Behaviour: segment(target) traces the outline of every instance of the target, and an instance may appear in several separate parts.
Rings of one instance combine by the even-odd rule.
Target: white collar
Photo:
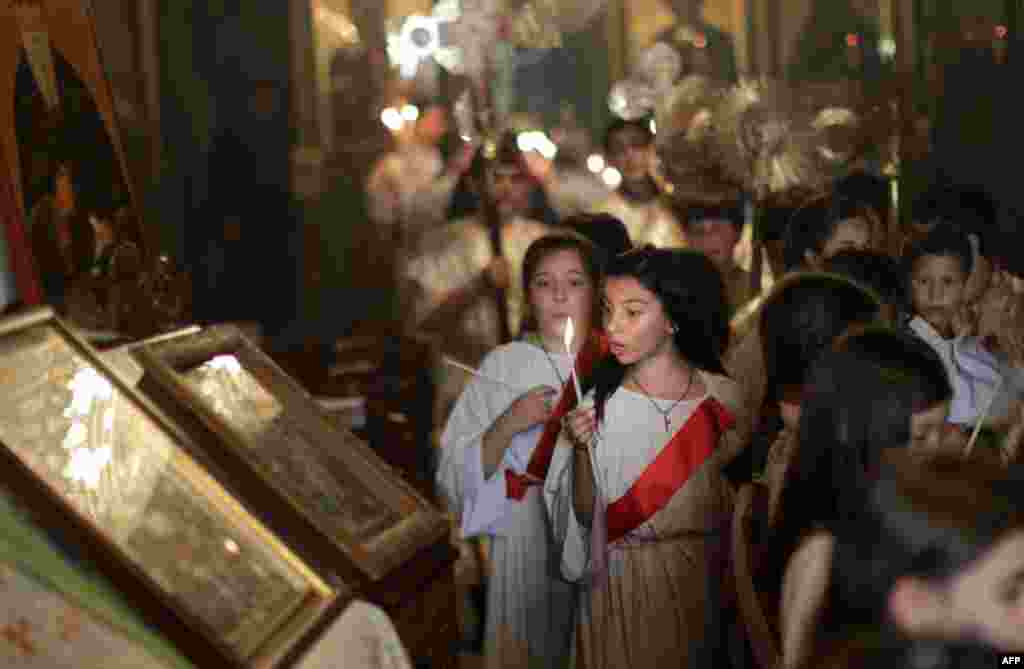
[[[961,334],[952,338],[945,338],[926,320],[919,316],[915,316],[909,323],[909,327],[922,338],[930,342],[941,342],[945,344],[954,345],[960,341],[963,337]]]

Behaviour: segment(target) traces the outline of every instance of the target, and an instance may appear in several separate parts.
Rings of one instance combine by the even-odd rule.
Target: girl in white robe
[[[720,469],[735,454],[731,442],[732,414],[716,396],[727,386],[720,359],[728,340],[727,306],[721,277],[709,260],[698,252],[647,248],[618,256],[610,265],[604,289],[606,326],[611,354],[594,371],[593,405],[570,413],[560,446],[550,468],[544,491],[563,575],[582,584],[573,652],[577,665],[592,669],[658,666],[715,667],[719,642],[719,612],[729,604],[723,584],[726,552],[724,531],[731,515],[731,492]]]
[[[572,318],[576,334],[572,346],[581,378],[602,352],[602,338],[590,330],[598,278],[588,243],[577,237],[564,235],[543,237],[528,249],[523,266],[524,291],[528,298],[533,334],[495,349],[484,358],[479,375],[470,382],[456,404],[444,430],[437,481],[450,506],[459,513],[461,534],[465,537],[484,535],[491,537],[485,641],[485,661],[487,668],[565,667],[572,633],[574,587],[559,576],[555,565],[550,564],[551,544],[540,488],[561,426],[560,417],[576,403],[569,374],[573,364],[561,340],[568,316]]]

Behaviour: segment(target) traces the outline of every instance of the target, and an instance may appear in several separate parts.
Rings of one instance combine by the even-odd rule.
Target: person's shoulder
[[[522,368],[536,358],[544,355],[544,351],[537,346],[526,341],[516,340],[498,346],[486,354],[481,364],[481,369],[493,371]]]
[[[491,351],[492,356],[508,359],[520,359],[530,357],[543,355],[544,351],[538,346],[528,341],[522,340],[516,340],[500,345]]]
[[[701,377],[707,391],[708,395],[719,401],[729,412],[736,412],[742,408],[743,400],[742,388],[739,383],[728,376],[702,371]]]

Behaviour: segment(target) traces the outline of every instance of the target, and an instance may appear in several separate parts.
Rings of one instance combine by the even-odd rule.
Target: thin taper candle
[[[454,367],[479,378],[483,379],[504,387],[513,392],[518,393],[523,393],[528,391],[528,389],[518,387],[495,377],[490,376],[470,366],[455,360],[447,356],[442,356],[443,361],[450,366]]]
[[[1000,377],[996,385],[993,395],[989,399],[979,417],[964,451],[964,457],[968,457],[971,453],[985,421],[1002,387],[1003,377]]]

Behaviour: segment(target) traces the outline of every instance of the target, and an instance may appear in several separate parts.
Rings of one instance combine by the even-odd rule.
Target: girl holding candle
[[[545,497],[564,577],[583,583],[576,623],[575,660],[590,669],[636,666],[714,666],[712,652],[717,645],[724,544],[720,535],[731,512],[731,495],[719,467],[734,454],[730,433],[732,415],[719,398],[732,405],[737,391],[723,375],[720,357],[728,341],[727,306],[721,277],[711,261],[697,251],[643,248],[619,256],[610,263],[604,288],[605,322],[611,355],[602,361],[592,376],[593,392],[587,406],[570,414],[545,483]]]
[[[523,286],[528,306],[525,337],[490,351],[454,407],[443,434],[437,481],[451,508],[460,515],[462,536],[491,536],[489,587],[485,639],[486,667],[564,667],[571,640],[574,588],[557,577],[554,566],[549,564],[550,542],[541,489],[561,426],[560,419],[577,401],[571,378],[573,357],[580,378],[585,379],[593,363],[604,353],[604,343],[593,324],[599,278],[590,243],[580,237],[566,234],[545,236],[528,247],[523,264]],[[572,318],[574,335],[567,355],[563,339],[568,319]]]

